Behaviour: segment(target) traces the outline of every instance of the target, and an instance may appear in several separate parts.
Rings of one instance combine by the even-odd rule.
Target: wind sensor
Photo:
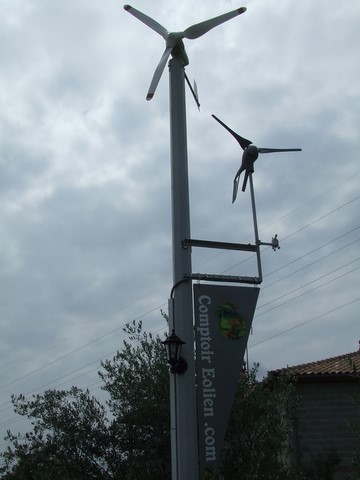
[[[280,148],[259,148],[254,145],[251,141],[246,139],[235,132],[224,123],[218,118],[214,115],[211,116],[225,128],[225,129],[229,131],[233,137],[237,140],[244,152],[242,156],[242,162],[240,167],[236,174],[234,179],[233,190],[232,203],[234,203],[236,199],[237,195],[239,180],[241,173],[245,171],[242,189],[243,193],[245,191],[249,175],[254,173],[254,163],[258,157],[259,153],[263,154],[268,153],[282,152],[299,151],[303,150],[300,148],[278,149]]]

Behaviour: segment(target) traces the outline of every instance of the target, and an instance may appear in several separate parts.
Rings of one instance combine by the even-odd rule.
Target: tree
[[[109,393],[110,397],[108,404],[112,414],[117,420],[117,425],[121,428],[123,435],[121,447],[123,459],[126,464],[127,478],[139,479],[143,478],[161,480],[167,480],[171,478],[170,443],[169,373],[166,358],[166,353],[159,337],[143,331],[141,323],[134,323],[127,326],[125,330],[129,337],[130,342],[124,341],[123,349],[116,354],[112,361],[107,360],[101,364],[104,370],[99,372],[99,376],[104,382],[103,389]]]
[[[109,444],[108,421],[105,409],[95,398],[91,397],[88,390],[81,390],[73,386],[69,391],[50,390],[41,395],[33,396],[33,400],[28,400],[22,395],[12,397],[15,412],[31,419],[34,426],[33,431],[22,435],[14,435],[9,431],[7,439],[12,442],[13,448],[9,448],[3,455],[6,464],[2,469],[3,479],[76,479],[81,478],[98,479],[113,478],[107,474],[108,461],[113,445]]]
[[[296,399],[293,378],[289,376],[269,376],[260,382],[256,378],[259,365],[255,364],[251,370],[242,374],[234,403],[223,450],[221,472],[226,480],[231,480],[241,478],[245,480],[249,479],[268,480],[279,480],[295,478],[288,463],[290,450],[290,436]]]
[[[109,399],[104,406],[87,391],[74,387],[66,391],[50,390],[28,399],[21,395],[12,397],[15,412],[32,420],[33,430],[25,435],[7,433],[12,446],[2,455],[5,463],[0,472],[2,480],[80,480],[84,479],[97,480],[171,480],[170,451],[169,373],[161,337],[143,331],[141,323],[134,322],[123,329],[128,336],[121,349],[112,359],[102,362],[99,375],[103,382],[103,388],[109,395]],[[290,426],[293,395],[291,383],[282,378],[257,381],[256,368],[241,377],[223,453],[221,471],[224,479],[231,480],[236,478],[281,480],[287,478],[294,480],[295,476],[289,474],[285,460],[288,449],[287,438]]]
[[[103,406],[87,391],[74,387],[66,391],[50,390],[34,396],[29,400],[22,395],[12,397],[15,412],[32,420],[33,430],[25,435],[14,435],[9,431],[6,439],[13,443],[3,455],[4,465],[0,470],[1,479],[35,480],[128,479],[170,480],[170,450],[169,380],[165,352],[159,336],[154,336],[143,331],[142,324],[133,322],[123,329],[129,336],[129,341],[124,341],[123,349],[112,359],[102,363],[103,370],[99,374],[104,383],[103,389],[110,393],[110,400]]]

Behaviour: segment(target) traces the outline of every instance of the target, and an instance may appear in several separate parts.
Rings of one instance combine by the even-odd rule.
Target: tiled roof
[[[322,360],[275,370],[270,373],[276,374],[288,371],[300,376],[323,375],[350,375],[356,373],[360,374],[360,349],[358,351],[334,357]]]

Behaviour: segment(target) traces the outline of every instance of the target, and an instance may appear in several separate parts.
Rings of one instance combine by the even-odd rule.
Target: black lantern
[[[166,338],[167,339],[162,342],[166,348],[167,356],[167,360],[170,366],[171,373],[175,373],[182,374],[187,370],[187,363],[185,359],[181,357],[181,351],[182,345],[186,343],[183,341],[176,335],[173,329],[171,335]]]

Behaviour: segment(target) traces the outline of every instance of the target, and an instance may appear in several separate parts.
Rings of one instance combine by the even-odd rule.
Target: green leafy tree
[[[109,398],[105,405],[101,404],[87,391],[75,387],[65,391],[50,390],[28,399],[21,394],[12,398],[16,414],[29,417],[33,425],[32,431],[24,435],[8,433],[11,445],[3,455],[4,465],[0,471],[2,480],[121,480],[171,480],[170,443],[169,376],[165,353],[161,337],[143,331],[141,323],[133,322],[124,329],[128,337],[122,348],[112,359],[102,362],[99,374]],[[289,474],[286,461],[288,449],[287,436],[290,428],[293,399],[292,385],[285,378],[269,378],[262,382],[256,381],[256,368],[241,377],[223,453],[221,471],[224,479],[296,479],[295,475]]]
[[[50,390],[41,395],[33,396],[32,400],[27,400],[22,394],[12,398],[16,413],[31,419],[33,426],[33,430],[25,435],[13,435],[10,431],[6,439],[11,441],[13,446],[9,448],[3,455],[5,463],[2,471],[4,479],[76,479],[80,478],[99,479],[113,478],[107,472],[111,451],[114,446],[109,443],[109,422],[107,418],[105,408],[85,391],[73,387],[67,391]]]
[[[290,451],[290,436],[296,399],[293,379],[289,376],[268,377],[260,382],[256,378],[259,365],[255,364],[250,372],[242,374],[233,407],[225,442],[222,458],[221,472],[225,480],[244,479],[273,480],[294,479],[295,475],[288,463]]]
[[[127,479],[139,479],[143,478],[161,480],[168,480],[171,476],[169,388],[169,372],[167,364],[165,350],[159,337],[143,331],[141,323],[134,323],[127,326],[125,330],[129,337],[129,341],[124,341],[123,349],[111,360],[102,363],[103,371],[98,372],[104,383],[103,389],[109,393],[110,397],[108,404],[112,414],[123,431],[123,437],[121,447],[123,459],[126,464]]]
[[[129,336],[129,341],[125,341],[122,350],[112,359],[102,363],[103,371],[98,373],[104,382],[103,389],[109,393],[111,399],[103,406],[88,392],[75,387],[65,391],[50,390],[28,399],[21,395],[11,397],[15,412],[30,419],[34,429],[24,435],[15,435],[9,431],[6,439],[13,444],[2,455],[4,464],[0,471],[3,480],[76,480],[83,479],[104,480],[133,479],[170,480],[170,453],[169,377],[164,348],[159,337],[143,332],[141,323],[134,323],[126,326],[124,330]]]

